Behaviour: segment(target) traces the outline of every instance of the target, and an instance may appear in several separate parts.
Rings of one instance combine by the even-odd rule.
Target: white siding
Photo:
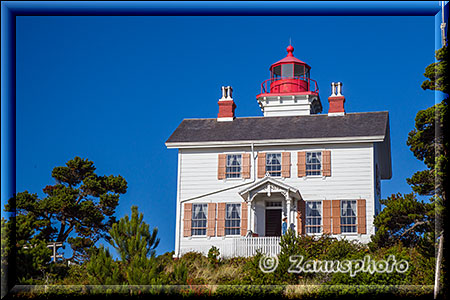
[[[255,154],[259,152],[291,152],[291,178],[275,178],[286,184],[298,189],[304,200],[331,200],[366,199],[366,221],[367,235],[354,234],[345,236],[350,239],[359,239],[364,242],[368,242],[371,234],[375,234],[372,227],[373,222],[375,199],[375,163],[377,154],[372,143],[354,143],[350,144],[334,144],[301,146],[267,147],[255,147]],[[239,196],[238,192],[254,181],[254,173],[255,162],[251,156],[251,179],[231,179],[217,180],[218,166],[218,153],[251,153],[251,146],[246,147],[191,149],[180,149],[179,155],[178,186],[178,202],[177,209],[180,209],[180,201],[188,201],[192,203],[227,202],[241,202],[245,200]],[[297,177],[297,151],[320,151],[323,150],[331,150],[331,177]],[[212,246],[212,241],[224,241],[228,238],[182,238],[183,214],[183,208],[181,212],[177,210],[177,237],[181,237],[181,253],[190,248],[200,247],[198,249]],[[264,235],[264,207],[256,205],[257,225],[255,229],[260,235]],[[176,256],[178,253],[178,241],[176,241]],[[220,191],[228,188],[232,189]]]

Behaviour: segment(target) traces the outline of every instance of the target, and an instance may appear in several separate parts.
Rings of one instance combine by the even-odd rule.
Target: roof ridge
[[[303,117],[325,117],[329,115],[327,114],[310,114],[312,115],[308,115],[288,116],[272,116],[268,117],[262,116],[254,116],[240,117],[236,117],[236,119],[246,119],[267,118],[282,118]],[[380,111],[360,112],[353,112],[345,113],[345,115],[365,114],[382,113],[389,113],[389,111],[385,110],[387,111]],[[217,118],[186,118],[182,120],[217,120]]]

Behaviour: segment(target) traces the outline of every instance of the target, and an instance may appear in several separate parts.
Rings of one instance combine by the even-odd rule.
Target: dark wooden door
[[[281,222],[282,222],[281,218],[282,214],[282,210],[280,209],[268,209],[266,210],[265,221],[266,221],[265,226],[265,236],[281,236]]]

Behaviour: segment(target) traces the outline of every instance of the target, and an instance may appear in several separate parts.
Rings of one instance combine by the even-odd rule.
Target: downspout
[[[252,181],[225,188],[223,189],[196,196],[187,199],[181,200],[180,199],[179,206],[180,216],[181,218],[182,208],[182,203],[215,194],[240,187],[246,185],[253,183],[256,181],[256,162],[257,154],[255,157],[254,148],[254,143],[252,142],[250,146],[251,146],[251,151],[252,153],[254,174],[253,179]],[[179,257],[180,253],[181,235],[181,220],[178,224],[178,249],[177,253],[178,253],[177,257]],[[180,163],[180,167],[181,169],[181,165]],[[181,170],[180,173],[181,175]]]

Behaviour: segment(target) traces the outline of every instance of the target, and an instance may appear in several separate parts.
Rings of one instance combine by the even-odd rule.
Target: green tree
[[[130,219],[127,215],[114,224],[109,232],[110,237],[108,241],[117,251],[121,258],[121,262],[124,272],[124,276],[129,284],[135,285],[144,284],[154,284],[158,283],[157,276],[159,269],[155,257],[155,249],[159,243],[157,236],[158,229],[156,227],[151,231],[148,224],[143,221],[143,214],[138,212],[137,206],[131,206],[132,214]]]
[[[436,260],[436,272],[435,293],[439,291],[439,279],[442,257],[444,250],[444,231],[443,222],[445,218],[446,188],[449,184],[448,179],[448,165],[449,132],[447,116],[449,98],[448,97],[449,89],[447,69],[447,48],[444,47],[436,51],[436,62],[426,67],[424,75],[427,79],[421,84],[423,89],[443,92],[445,97],[443,101],[417,113],[415,120],[415,127],[408,135],[407,144],[416,158],[424,162],[426,169],[415,172],[411,178],[407,178],[407,182],[418,195],[430,196],[430,203],[419,202],[413,194],[403,195],[393,195],[381,203],[387,206],[375,219],[375,225],[379,228],[376,234],[372,239],[371,248],[394,243],[397,239],[410,246],[417,246],[423,255],[434,260],[434,248],[439,240],[438,251],[438,256]]]
[[[159,238],[157,238],[158,229],[154,228],[150,233],[149,225],[143,221],[143,214],[138,212],[137,206],[131,206],[132,213],[131,220],[127,215],[119,220],[119,222],[114,224],[109,232],[110,236],[109,242],[118,252],[121,258],[122,262],[130,262],[132,258],[137,256],[144,257],[154,257],[155,253],[155,249],[159,243]]]
[[[449,84],[447,58],[448,60],[448,48],[445,46],[436,51],[436,58],[437,62],[429,65],[425,71],[424,76],[428,78],[422,85],[423,90],[431,90],[443,92],[446,97],[441,103],[437,104],[425,111],[426,118],[420,118],[418,113],[416,120],[416,129],[411,132],[408,140],[408,144],[416,157],[425,162],[428,168],[429,174],[421,176],[417,173],[409,180],[420,193],[427,193],[426,186],[430,186],[429,181],[420,177],[434,177],[434,200],[436,204],[436,236],[439,240],[437,257],[436,261],[435,288],[434,295],[436,298],[440,290],[440,269],[444,266],[444,275],[446,271],[442,256],[445,250],[444,241],[448,241],[443,226],[443,221],[447,215],[445,207],[446,202],[446,189],[449,185],[448,174],[449,163],[448,159],[449,139],[449,129],[447,117],[449,98]],[[434,140],[431,134],[431,130],[434,122],[435,135]],[[427,128],[429,132],[427,135]]]
[[[102,245],[100,248],[91,248],[91,255],[90,259],[86,264],[86,268],[90,278],[91,284],[98,285],[113,285],[123,283],[123,277],[121,276],[120,267],[118,262],[114,261],[108,249],[105,249]]]
[[[411,246],[419,245],[422,250],[431,254],[430,247],[434,247],[434,238],[440,236],[443,230],[441,226],[444,216],[445,188],[448,184],[447,170],[448,166],[448,125],[446,118],[448,107],[448,96],[442,102],[424,110],[418,112],[415,119],[415,128],[409,132],[406,143],[416,158],[424,162],[426,169],[415,172],[407,181],[415,193],[422,196],[430,196],[430,203],[419,202],[414,194],[405,195],[395,194],[380,202],[387,207],[376,217],[374,222],[378,230],[376,234],[372,239],[371,247],[381,247],[392,244],[400,240],[405,244]],[[437,90],[448,94],[448,86],[446,70],[447,64],[447,48],[443,47],[436,52],[437,62],[426,67],[424,75],[427,79],[422,84],[423,90]]]
[[[115,221],[114,213],[121,194],[125,193],[127,189],[127,182],[120,176],[100,176],[95,173],[96,169],[93,162],[76,156],[64,166],[55,167],[52,172],[52,176],[55,180],[55,184],[46,186],[43,190],[45,197],[39,198],[37,194],[32,194],[27,191],[21,192],[9,200],[5,206],[5,210],[13,213],[14,217],[8,223],[15,222],[16,244],[20,252],[25,247],[32,248],[37,243],[59,242],[68,243],[73,251],[73,256],[67,259],[82,261],[87,257],[86,250],[106,234]],[[17,264],[22,265],[19,254]]]
[[[375,219],[374,224],[378,230],[372,238],[370,245],[372,250],[382,247],[389,247],[394,245],[400,241],[406,246],[411,247],[415,246],[426,241],[422,240],[428,236],[423,235],[434,231],[434,203],[426,203],[417,199],[414,193],[403,195],[399,193],[390,196],[386,199],[380,200],[381,204],[386,206]]]
[[[418,112],[415,119],[415,129],[409,133],[407,143],[416,158],[424,162],[427,168],[426,170],[416,172],[412,177],[406,180],[419,195],[431,195],[436,203],[436,211],[438,219],[438,231],[443,230],[440,226],[444,217],[444,205],[446,197],[445,190],[449,183],[447,174],[448,170],[449,129],[447,120],[449,87],[447,69],[447,46],[436,51],[436,58],[438,62],[430,64],[426,69],[424,76],[429,78],[423,82],[422,87],[425,90],[430,90],[439,91],[445,93],[447,97],[441,102],[427,109]]]

